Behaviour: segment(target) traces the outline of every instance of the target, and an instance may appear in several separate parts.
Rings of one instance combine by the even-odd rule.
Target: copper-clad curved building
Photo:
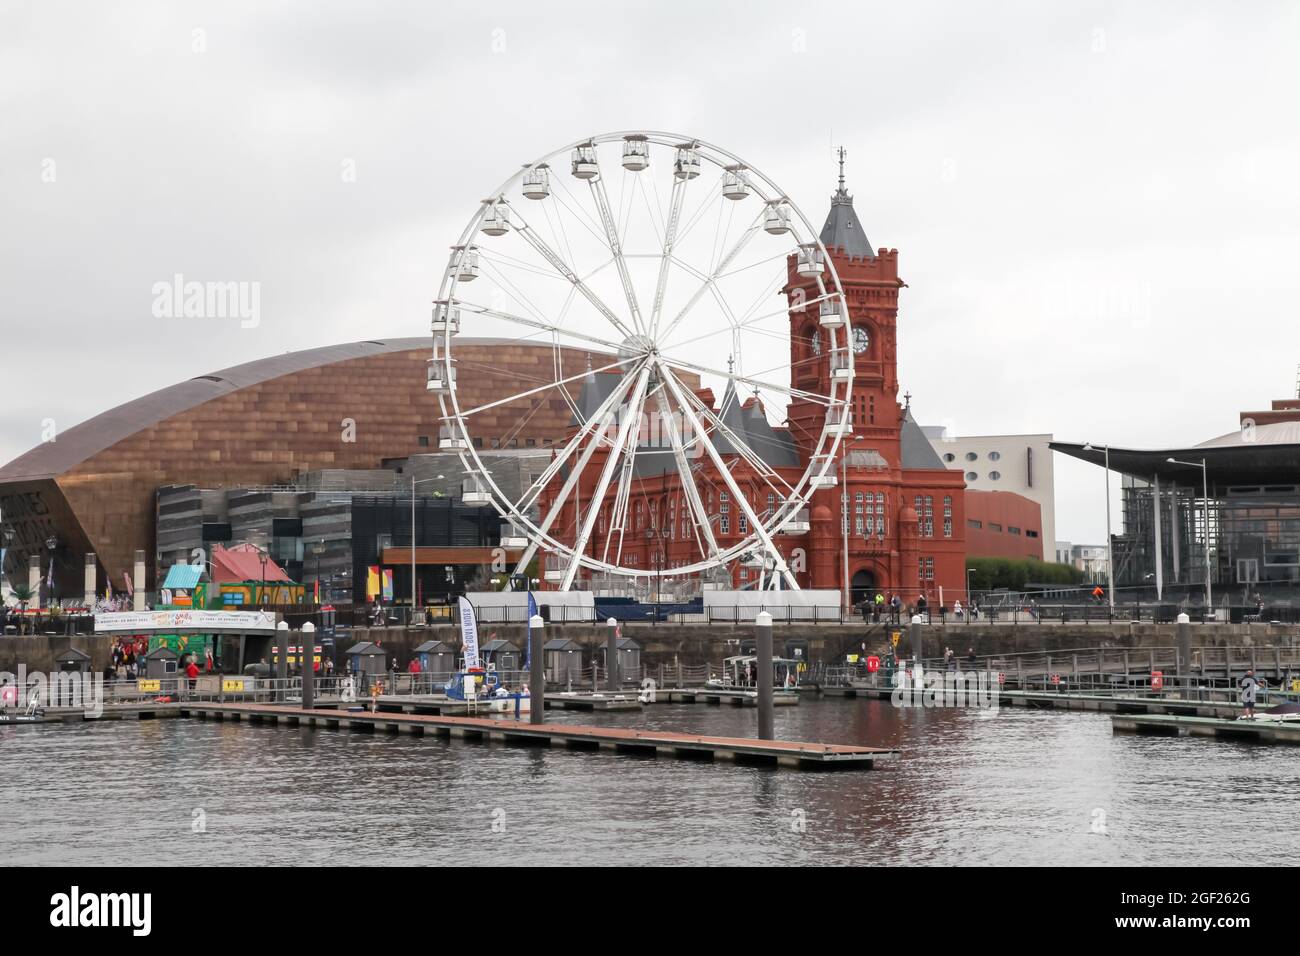
[[[119,590],[137,549],[144,549],[153,563],[156,489],[163,485],[193,483],[212,488],[287,484],[301,473],[322,468],[359,469],[379,467],[382,461],[437,449],[440,420],[438,400],[424,388],[430,341],[422,337],[359,342],[287,353],[190,379],[111,409],[57,435],[0,469],[0,510],[15,534],[4,564],[11,581],[23,580],[30,555],[44,552],[46,539],[54,535],[56,578],[60,593],[81,592],[84,553],[97,554],[101,591],[107,577]],[[549,343],[457,337],[455,345],[461,406],[473,407],[556,379],[555,352]],[[503,447],[540,446],[563,439],[571,411],[557,389],[473,416],[474,438]],[[563,375],[578,374],[588,359],[585,351],[563,350]]]

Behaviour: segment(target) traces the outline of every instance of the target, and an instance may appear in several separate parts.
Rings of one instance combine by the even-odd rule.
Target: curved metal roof
[[[112,408],[58,434],[57,441],[40,444],[0,468],[0,481],[56,478],[100,452],[142,430],[206,402],[270,380],[320,366],[385,354],[431,348],[431,339],[423,336],[363,341],[296,351],[253,361],[189,379]],[[458,345],[531,345],[508,339],[457,337]],[[551,349],[551,343],[537,342],[536,347]]]

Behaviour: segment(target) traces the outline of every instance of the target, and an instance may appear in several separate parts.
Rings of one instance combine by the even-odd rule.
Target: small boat
[[[1300,703],[1282,703],[1254,715],[1253,720],[1258,721],[1281,722],[1295,722],[1300,721]]]
[[[530,712],[530,696],[525,693],[507,691],[499,681],[497,672],[475,667],[464,671],[456,671],[444,686],[444,693],[449,700],[462,701],[472,701],[479,707],[493,713],[515,713],[517,700],[519,712]],[[466,690],[472,677],[474,690],[467,696]]]
[[[43,709],[39,709],[32,713],[0,713],[0,725],[15,724],[33,724],[45,722],[45,713]]]

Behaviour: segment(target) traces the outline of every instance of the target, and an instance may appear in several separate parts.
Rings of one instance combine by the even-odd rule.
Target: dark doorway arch
[[[869,598],[873,599],[877,590],[875,576],[872,571],[865,569],[856,572],[852,577],[850,589],[850,596],[852,604],[857,605],[862,601]]]

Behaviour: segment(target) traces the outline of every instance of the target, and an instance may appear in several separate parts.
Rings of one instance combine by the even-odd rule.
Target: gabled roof
[[[262,552],[252,545],[236,545],[230,548],[216,546],[213,551],[211,560],[213,581],[219,583],[254,581],[279,582],[292,582],[286,572],[272,560],[268,558],[263,572],[262,559]]]

